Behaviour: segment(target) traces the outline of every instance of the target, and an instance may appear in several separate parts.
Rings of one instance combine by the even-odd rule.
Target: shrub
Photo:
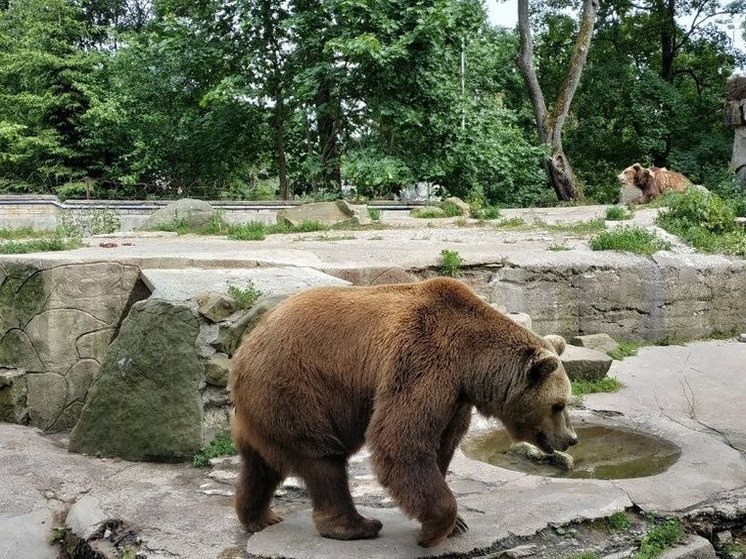
[[[450,277],[458,277],[460,273],[460,267],[463,262],[462,258],[458,251],[445,249],[441,251],[441,260],[442,258],[441,271],[442,275]]]
[[[376,222],[380,222],[381,220],[381,210],[378,208],[372,207],[368,207],[367,211],[369,216],[372,221]]]
[[[493,206],[479,207],[475,207],[471,206],[470,209],[470,216],[476,219],[487,220],[492,220],[500,218],[500,213],[499,208]]]
[[[217,435],[209,444],[201,448],[195,455],[193,459],[193,465],[196,467],[205,467],[209,466],[209,460],[217,457],[236,454],[236,450],[231,439],[230,434],[226,432],[222,432]]]
[[[624,208],[620,206],[614,206],[606,209],[606,220],[612,221],[625,220],[632,218],[632,213]]]
[[[249,309],[263,293],[260,290],[256,289],[252,281],[248,280],[244,288],[229,284],[227,289],[228,293],[236,302],[236,306],[240,309]]]

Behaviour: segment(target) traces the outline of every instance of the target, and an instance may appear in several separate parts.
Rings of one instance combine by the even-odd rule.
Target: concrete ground
[[[680,460],[667,471],[654,477],[611,481],[556,479],[527,475],[472,461],[459,452],[452,465],[449,482],[471,531],[430,552],[415,546],[417,524],[404,518],[370,475],[365,452],[355,456],[350,470],[354,497],[365,513],[383,520],[384,528],[378,539],[360,542],[339,542],[320,538],[311,527],[308,496],[292,479],[277,495],[276,504],[287,520],[247,539],[234,516],[230,497],[236,469],[235,460],[222,460],[212,471],[195,469],[188,465],[145,464],[67,454],[64,440],[53,440],[30,428],[0,423],[0,558],[53,559],[59,550],[48,543],[52,528],[60,524],[70,504],[86,496],[79,506],[85,518],[98,508],[105,518],[123,520],[134,533],[144,557],[175,557],[199,559],[246,557],[320,558],[324,557],[401,558],[442,555],[477,558],[549,526],[602,517],[636,505],[650,512],[679,513],[730,490],[746,493],[746,427],[742,407],[746,392],[746,343],[711,341],[678,346],[643,348],[637,356],[613,364],[610,372],[626,385],[619,393],[586,396],[575,420],[621,425],[655,433],[676,443],[683,450]],[[474,421],[473,434],[495,426],[487,420]]]

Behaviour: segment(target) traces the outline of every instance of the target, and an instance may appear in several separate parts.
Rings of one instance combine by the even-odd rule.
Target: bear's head
[[[622,186],[627,186],[632,187],[637,186],[639,178],[640,173],[645,170],[639,163],[635,163],[622,171],[617,177]]]
[[[548,336],[543,339],[545,347],[531,348],[522,379],[515,379],[523,385],[513,391],[503,407],[501,420],[513,440],[529,442],[547,453],[551,453],[555,450],[563,451],[577,443],[577,437],[566,409],[571,393],[571,384],[559,357],[565,347],[565,340],[559,336]]]

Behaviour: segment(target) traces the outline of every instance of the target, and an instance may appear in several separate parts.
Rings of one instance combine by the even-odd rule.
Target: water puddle
[[[461,446],[465,454],[470,458],[504,468],[531,474],[552,477],[610,479],[622,479],[651,476],[664,472],[680,458],[681,451],[675,444],[656,436],[624,428],[595,425],[585,425],[576,427],[579,443],[567,452],[574,458],[575,468],[568,471],[549,464],[535,462],[507,451],[512,444],[505,431],[497,430],[470,437],[464,440]]]

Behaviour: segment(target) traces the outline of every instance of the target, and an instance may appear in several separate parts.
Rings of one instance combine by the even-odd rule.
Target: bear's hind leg
[[[270,506],[276,487],[282,481],[283,476],[269,465],[255,449],[248,445],[239,446],[239,452],[242,458],[241,468],[236,490],[235,501],[235,508],[240,521],[248,531],[257,532],[269,526],[282,521],[282,517],[271,510]]]
[[[356,511],[349,488],[346,457],[311,460],[297,466],[297,473],[305,482],[313,503],[313,521],[320,535],[324,537],[343,540],[368,539],[377,537],[382,527],[381,521],[373,519],[366,519]]]

